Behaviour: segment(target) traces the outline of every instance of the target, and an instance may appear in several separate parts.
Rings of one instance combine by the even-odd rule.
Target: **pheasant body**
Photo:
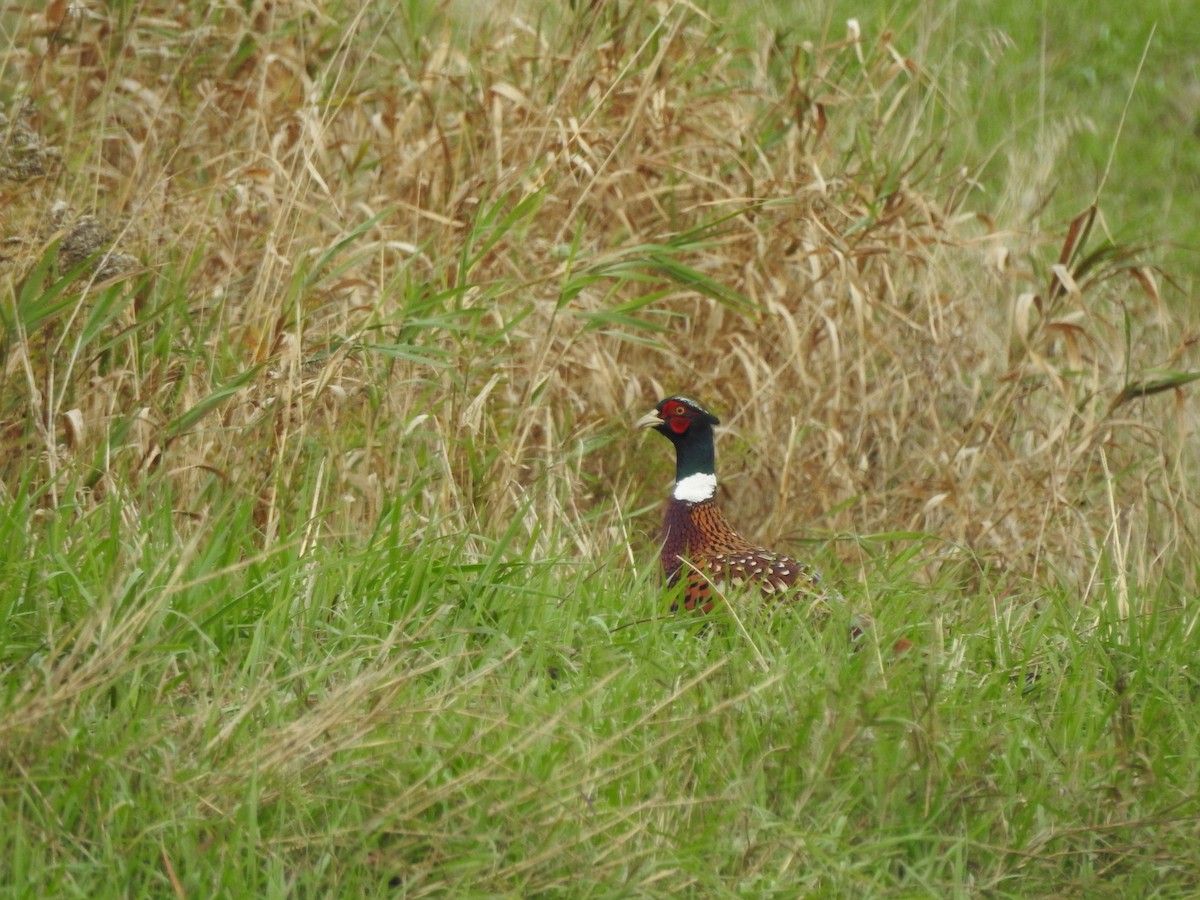
[[[803,596],[820,603],[826,599],[819,574],[811,566],[749,542],[732,527],[717,504],[713,428],[720,421],[695,401],[677,395],[662,400],[657,407],[638,422],[641,426],[652,427],[672,441],[676,449],[677,463],[676,484],[665,513],[661,562],[668,585],[684,583],[682,604],[685,609],[709,612],[714,608],[718,592],[755,584],[766,599]],[[679,601],[672,605],[672,612],[678,608]]]
[[[683,605],[690,610],[698,608],[707,613],[715,606],[714,588],[721,591],[757,583],[764,595],[784,594],[797,585],[818,591],[821,577],[812,567],[787,556],[756,546],[739,535],[730,525],[713,498],[697,503],[672,498],[669,502],[665,519],[661,560],[668,584],[676,585],[682,577],[685,583]]]

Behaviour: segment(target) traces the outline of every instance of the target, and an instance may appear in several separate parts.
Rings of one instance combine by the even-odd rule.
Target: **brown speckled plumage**
[[[685,609],[711,612],[716,600],[714,587],[723,593],[747,584],[757,584],[763,596],[784,595],[796,588],[805,588],[813,595],[820,591],[820,576],[811,566],[753,544],[742,537],[731,527],[714,499],[693,503],[672,498],[668,504],[665,520],[661,560],[668,584],[684,583],[682,604]],[[678,602],[672,606],[672,612],[678,608]]]

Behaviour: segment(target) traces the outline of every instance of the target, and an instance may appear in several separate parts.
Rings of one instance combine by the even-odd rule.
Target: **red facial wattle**
[[[672,416],[667,419],[667,424],[674,433],[678,434],[682,434],[686,432],[690,425],[690,420],[684,416]]]

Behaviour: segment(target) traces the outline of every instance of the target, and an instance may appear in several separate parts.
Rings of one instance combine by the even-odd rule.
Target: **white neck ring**
[[[698,473],[686,477],[678,481],[675,485],[673,495],[674,499],[695,503],[705,501],[715,496],[717,483],[715,474],[703,473]]]

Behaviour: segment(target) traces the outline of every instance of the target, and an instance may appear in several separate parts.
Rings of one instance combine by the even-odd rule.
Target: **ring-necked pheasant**
[[[651,427],[670,440],[676,449],[676,482],[665,513],[661,560],[668,585],[684,582],[683,608],[711,612],[716,602],[716,592],[756,583],[767,599],[783,594],[791,598],[802,596],[821,603],[829,598],[814,567],[748,542],[731,527],[717,503],[713,428],[720,420],[691,398],[670,395],[636,423],[640,427]],[[670,608],[677,611],[678,600]]]

